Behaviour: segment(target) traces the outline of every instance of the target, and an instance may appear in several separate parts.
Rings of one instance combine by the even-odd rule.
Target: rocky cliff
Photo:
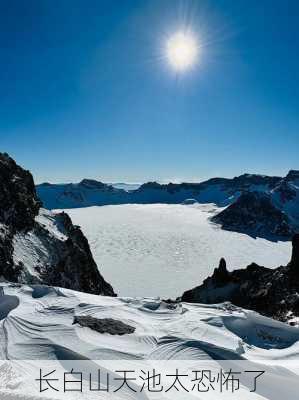
[[[238,306],[254,310],[264,315],[283,321],[295,322],[299,316],[299,234],[293,236],[292,245],[292,257],[290,263],[285,266],[280,266],[275,269],[266,268],[253,263],[248,266],[244,269],[235,270],[231,272],[227,271],[225,260],[221,260],[218,268],[215,269],[213,275],[209,277],[199,286],[185,292],[180,300],[193,303],[218,303],[228,301]]]
[[[295,233],[295,227],[287,213],[274,204],[271,198],[271,195],[267,193],[253,191],[253,192],[243,192],[238,199],[228,207],[210,219],[213,221],[220,224],[223,229],[245,233],[255,237],[264,237],[269,239],[273,238],[290,239]]]
[[[59,286],[85,292],[112,296],[115,295],[111,285],[106,282],[101,275],[93,258],[87,241],[79,227],[73,225],[68,215],[63,212],[56,214],[42,208],[42,205],[37,196],[32,175],[16,164],[14,160],[5,153],[0,153],[0,275],[2,279],[14,282],[34,284],[39,283]]]
[[[278,180],[273,180],[266,190],[261,186],[252,186],[240,192],[239,196],[235,196],[231,204],[223,211],[212,218],[213,221],[221,225],[223,229],[245,233],[254,236],[264,237],[268,239],[281,239],[290,240],[295,233],[299,232],[299,171],[291,170],[285,177]]]

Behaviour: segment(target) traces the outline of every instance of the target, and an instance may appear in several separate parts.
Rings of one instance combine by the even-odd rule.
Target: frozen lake
[[[210,222],[209,218],[217,209],[212,205],[176,205],[152,204],[150,205],[117,205],[66,210],[72,218],[75,224],[80,225],[90,244],[92,252],[101,272],[106,280],[111,283],[115,291],[121,296],[156,296],[176,298],[186,290],[198,285],[209,275],[218,264],[220,258],[225,257],[229,269],[244,267],[253,261],[261,265],[272,267],[285,264],[290,260],[291,252],[291,242],[271,242],[264,239],[254,239],[246,235],[222,230],[216,225]]]

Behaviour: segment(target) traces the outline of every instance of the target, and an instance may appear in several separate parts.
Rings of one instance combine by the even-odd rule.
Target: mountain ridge
[[[115,295],[112,286],[104,280],[99,271],[91,253],[88,242],[79,227],[73,225],[69,216],[65,212],[55,213],[42,208],[42,203],[37,196],[32,175],[21,167],[6,153],[0,153],[0,275],[2,279],[17,283],[58,285],[63,287],[95,294]]]
[[[193,190],[196,195],[208,186],[222,185],[223,189],[246,190],[250,185],[267,186],[269,190],[273,189],[282,179],[289,180],[294,176],[299,176],[299,171],[295,170],[290,170],[284,179],[283,177],[244,173],[242,175],[231,178],[227,178],[215,177],[198,183],[190,182],[174,183],[170,182],[166,184],[160,183],[156,181],[150,181],[139,185],[139,187],[129,191],[129,196],[127,191],[123,189],[115,187],[113,183],[106,183],[93,179],[84,179],[77,183],[56,183],[52,184],[48,182],[40,183],[36,187],[41,199],[44,197],[46,208],[54,208],[52,202],[55,201],[57,206],[65,201],[66,206],[67,204],[68,190],[78,190],[81,188],[98,189],[126,196],[123,200],[123,198],[119,198],[119,205],[126,201],[132,201],[138,198],[139,195],[146,190],[158,190],[165,191],[171,194],[185,190]],[[46,193],[42,190],[45,188],[57,189],[57,193],[58,197],[50,199],[46,199]],[[90,206],[95,205],[101,205],[106,202],[99,197],[97,198],[86,199]],[[166,199],[156,197],[155,201],[162,201]],[[175,202],[180,201],[176,199],[171,199]],[[78,207],[82,206],[79,202]]]
[[[136,189],[127,191],[98,181],[85,179],[78,183],[64,184],[43,184],[37,185],[37,193],[48,209],[61,209],[122,204],[149,204],[158,203],[171,204],[213,203],[219,207],[228,208],[214,218],[213,222],[220,224],[223,229],[241,232],[254,236],[280,238],[284,240],[290,240],[293,234],[299,230],[299,171],[291,169],[285,177],[272,176],[253,174],[244,174],[231,178],[223,178],[217,177],[198,183],[175,183],[161,184],[155,181],[142,184]],[[268,200],[269,209],[275,210],[276,220],[271,223],[266,222],[270,214],[266,212],[262,215],[257,208],[263,208],[266,196]],[[250,225],[243,222],[246,214],[251,222],[259,225],[259,229],[252,230]],[[244,201],[245,193],[251,193],[252,203]]]

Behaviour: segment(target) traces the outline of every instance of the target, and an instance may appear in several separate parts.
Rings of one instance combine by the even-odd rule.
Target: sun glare
[[[166,55],[168,60],[170,64],[175,70],[179,71],[183,71],[192,67],[196,62],[198,58],[199,48],[198,43],[195,36],[190,33],[178,32],[170,37],[167,42],[166,47]]]

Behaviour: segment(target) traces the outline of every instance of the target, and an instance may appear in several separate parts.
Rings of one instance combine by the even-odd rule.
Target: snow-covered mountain
[[[259,192],[250,192],[249,191],[241,194],[236,201],[218,214],[211,218],[211,220],[221,225],[223,229],[245,233],[246,233],[254,237],[264,237],[269,239],[282,238],[291,238],[295,233],[297,224],[283,209],[276,206],[272,200],[271,193]]]
[[[131,194],[135,203],[170,203],[168,204],[182,203],[193,199],[200,203],[213,203],[219,206],[225,206],[232,203],[241,193],[247,190],[254,191],[270,191],[281,178],[256,175],[245,174],[232,179],[222,178],[213,178],[200,183],[163,184],[159,184],[155,182],[150,182],[143,185]]]
[[[0,274],[1,278],[9,281],[21,283],[43,283],[55,285],[96,294],[114,295],[112,287],[103,279],[93,258],[87,240],[78,226],[73,225],[69,216],[64,212],[55,214],[48,210],[41,208],[41,204],[37,197],[33,180],[31,174],[20,167],[6,154],[0,153]]]
[[[267,377],[252,395],[253,379],[241,378],[236,399],[267,399],[296,398],[299,389],[298,380],[298,364],[291,368],[287,361],[294,361],[298,357],[299,329],[265,317],[227,302],[207,305],[151,298],[114,297],[113,289],[101,276],[92,257],[87,240],[79,229],[65,212],[56,213],[42,208],[37,196],[31,174],[20,167],[7,155],[0,153],[0,275],[3,280],[0,284],[0,373],[0,398],[33,400],[43,398],[62,399],[93,399],[116,398],[122,400],[132,398],[173,400],[173,393],[167,391],[151,396],[149,392],[141,393],[143,381],[140,377],[134,381],[134,386],[140,395],[126,391],[108,393],[101,391],[82,393],[47,392],[44,396],[38,389],[38,374],[44,365],[53,372],[64,371],[73,376],[83,368],[84,385],[89,377],[86,372],[97,372],[107,360],[114,363],[116,368],[108,371],[119,380],[120,363],[126,362],[125,371],[130,367],[147,365],[153,367],[159,360],[164,367],[173,360],[172,373],[180,366],[185,368],[187,362],[196,368],[203,366],[221,371],[225,360],[229,371],[232,367],[247,372],[267,371]],[[292,259],[289,265],[272,272],[257,266],[251,266],[243,271],[228,272],[222,262],[213,279],[221,283],[220,293],[228,292],[226,284],[239,285],[238,289],[246,291],[251,303],[243,303],[255,309],[253,301],[264,302],[264,307],[272,303],[275,318],[275,306],[279,306],[295,325],[298,314],[298,293],[294,290],[298,284],[299,237],[295,237]],[[81,186],[103,191],[110,190],[97,183],[86,181]],[[215,399],[220,395],[212,393],[208,398]],[[194,398],[201,398],[201,393],[195,393]],[[285,198],[278,197],[284,205]],[[287,200],[294,200],[292,193]]]
[[[111,183],[106,183],[111,186],[112,186],[117,189],[122,189],[128,192],[134,190],[138,189],[141,185],[142,184],[136,183],[128,183],[118,182],[115,182]]]
[[[149,182],[142,185],[136,189],[129,191],[115,188],[111,185],[93,180],[84,180],[78,183],[57,184],[44,183],[36,186],[37,192],[43,203],[48,209],[73,208],[100,205],[135,203],[141,204],[160,203],[164,203],[175,204],[182,203],[189,199],[193,199],[200,203],[214,203],[221,207],[230,204],[245,190],[268,191],[274,188],[281,178],[256,175],[245,174],[232,179],[220,178],[214,178],[201,183],[161,184],[154,182]]]
[[[269,238],[277,237],[290,239],[296,232],[299,232],[299,171],[291,170],[285,177],[276,182],[274,186],[265,191],[247,190],[237,197],[237,199],[223,211],[213,218],[213,221],[221,224],[224,229],[242,232],[250,234],[254,236],[260,236]]]
[[[128,190],[118,189],[110,185],[92,180],[85,180],[76,184],[53,184],[45,183],[37,186],[37,193],[47,208],[52,209],[59,209],[76,208],[99,205],[167,203],[166,204],[214,203],[219,207],[229,207],[213,219],[225,229],[246,233],[255,236],[284,238],[289,240],[295,232],[299,231],[299,171],[291,170],[285,178],[246,174],[231,179],[223,178],[214,178],[201,183],[161,184],[154,182],[145,183],[135,190]]]
[[[125,204],[124,203],[130,202],[130,194],[125,190],[116,188],[111,185],[89,179],[85,179],[78,183],[56,184],[44,183],[36,186],[37,193],[46,208],[51,209],[62,209],[84,207],[96,205]]]

